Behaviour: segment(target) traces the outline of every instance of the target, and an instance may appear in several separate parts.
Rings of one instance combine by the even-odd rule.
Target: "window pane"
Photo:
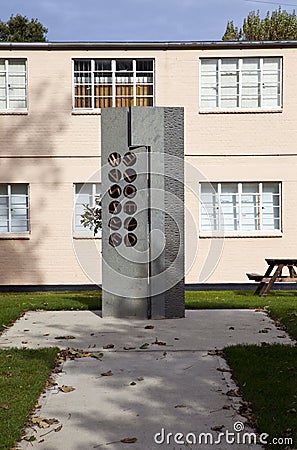
[[[224,57],[221,61],[221,71],[234,72],[236,72],[238,68],[238,59],[230,59],[228,58],[224,59]]]
[[[136,60],[136,70],[139,71],[145,72],[149,71],[153,71],[153,60]]]
[[[25,61],[19,60],[9,60],[8,69],[8,71],[10,74],[15,73],[25,73],[26,68],[25,63]]]
[[[88,228],[83,226],[81,222],[82,218],[82,214],[86,211],[84,205],[88,205],[93,208],[96,204],[96,199],[101,193],[101,183],[79,183],[75,185],[75,201],[74,224],[74,230],[83,234],[92,237],[93,235],[92,231]]]
[[[133,71],[133,60],[117,60],[116,63],[116,70],[119,71]]]
[[[201,186],[201,199],[200,197],[201,205],[200,213],[201,215],[200,219],[201,227],[201,231],[219,231],[219,208],[217,192],[217,184],[212,185],[204,182]]]
[[[256,108],[276,108],[281,106],[281,58],[222,58],[220,59],[209,59],[201,60],[201,71],[200,104],[203,109],[215,109],[219,106],[224,109],[233,108],[253,109]],[[216,95],[220,95],[220,99],[215,101],[215,88],[218,88]],[[214,90],[210,94],[210,88]]]
[[[242,63],[242,67],[243,71],[252,71],[259,70],[260,68],[260,59],[258,58],[243,58]]]
[[[95,60],[95,71],[100,71],[102,72],[107,71],[111,71],[111,60]]]

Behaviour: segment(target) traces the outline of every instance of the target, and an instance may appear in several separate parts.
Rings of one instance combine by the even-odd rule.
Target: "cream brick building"
[[[297,213],[296,195],[297,187],[297,94],[296,83],[297,61],[297,42],[237,43],[215,42],[172,42],[168,43],[72,43],[0,44],[0,254],[0,285],[44,285],[89,285],[101,282],[100,238],[94,239],[80,225],[81,203],[91,203],[100,192],[100,108],[108,106],[183,106],[185,113],[186,208],[186,283],[247,283],[246,272],[266,269],[265,258],[280,257],[297,258],[297,248],[295,236]]]

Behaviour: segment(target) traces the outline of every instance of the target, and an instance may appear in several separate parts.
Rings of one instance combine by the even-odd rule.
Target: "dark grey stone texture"
[[[184,317],[184,163],[183,108],[166,107],[149,108],[134,107],[102,109],[102,170],[103,196],[102,201],[103,235],[102,239],[103,273],[103,316],[155,318],[169,318]],[[132,199],[137,205],[137,211],[133,216],[138,223],[134,233],[137,237],[137,244],[132,247],[126,247],[124,241],[128,231],[123,227],[116,231],[122,238],[121,244],[115,248],[109,244],[111,231],[108,223],[111,217],[108,208],[111,200],[108,191],[112,183],[107,176],[111,168],[107,156],[116,151],[121,155],[121,161],[117,167],[122,173],[126,170],[122,155],[129,151],[134,152],[138,161],[131,167],[137,171],[137,178],[133,183],[137,190],[137,195]],[[123,191],[127,183],[122,179],[116,184],[121,188],[122,194],[118,199],[123,209],[116,216],[124,222],[127,217],[124,210],[124,205],[127,199],[123,196]]]

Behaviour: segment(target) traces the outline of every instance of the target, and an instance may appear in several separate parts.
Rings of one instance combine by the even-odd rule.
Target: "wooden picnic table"
[[[297,267],[297,259],[279,258],[273,259],[265,259],[268,265],[268,267],[264,275],[254,274],[247,274],[248,278],[255,281],[259,282],[258,286],[253,295],[259,295],[266,296],[269,292],[275,282],[293,282],[297,283],[297,275],[296,271]],[[283,275],[283,269],[287,268],[287,274]]]

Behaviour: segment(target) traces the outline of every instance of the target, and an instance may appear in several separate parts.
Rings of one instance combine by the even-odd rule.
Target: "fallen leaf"
[[[62,423],[61,425],[54,429],[55,432],[59,432],[63,427]]]
[[[45,333],[45,334],[42,335],[44,336],[49,336],[49,333]]]
[[[126,347],[128,346],[122,348],[125,350],[133,350],[137,348],[135,347]]]
[[[240,397],[240,395],[239,391],[234,389],[231,389],[225,393],[227,394],[225,395],[235,397]]]
[[[176,337],[175,336],[174,340],[180,340],[180,338]]]
[[[2,404],[1,407],[2,409],[7,410],[9,409],[9,406],[6,404]]]
[[[156,338],[156,339],[153,343],[152,341],[152,345],[156,345],[165,346],[167,345],[166,342],[159,341],[157,337]]]
[[[37,403],[34,405],[35,410],[36,409],[40,409],[41,407],[41,405]]]
[[[36,437],[33,435],[29,436],[26,436],[22,439],[28,442],[32,442],[36,440]]]
[[[138,348],[142,349],[146,349],[150,346],[149,345],[148,343],[145,343],[143,344]]]
[[[68,340],[75,339],[75,336],[69,335],[67,336],[59,336],[55,337],[55,339],[60,340]]]
[[[49,425],[60,422],[56,419],[55,418],[49,419],[42,417],[33,417],[31,420],[32,424],[34,424],[38,425],[39,428],[47,428],[51,426]]]
[[[63,386],[59,386],[59,390],[65,393],[67,393],[71,392],[75,390],[75,388],[71,386],[61,385]]]
[[[103,353],[99,353],[99,354],[92,353],[91,356],[93,358],[101,360],[104,355]]]
[[[207,353],[208,355],[213,356],[220,356],[224,353],[222,352],[224,351],[215,349],[213,350],[209,350]]]
[[[222,409],[226,410],[230,410],[231,406],[229,405],[223,405]]]
[[[46,381],[46,388],[48,389],[52,387],[57,385],[58,384],[52,377],[48,377],[50,378]]]
[[[20,343],[25,344],[29,343],[27,342],[29,341],[23,341]]]
[[[101,376],[112,376],[113,374],[113,373],[110,369],[109,371],[101,373]]]
[[[114,344],[108,344],[104,346],[103,345],[103,349],[110,349],[114,348]]]
[[[224,425],[217,425],[212,427],[211,426],[211,430],[216,431],[221,431],[224,427]]]
[[[215,370],[222,372],[231,372],[231,370],[226,368],[218,368]]]
[[[128,444],[137,442],[137,438],[133,437],[134,438],[124,438],[119,441],[122,443],[128,443]]]
[[[147,329],[154,329],[154,326],[152,325],[148,325],[143,328]]]
[[[229,329],[230,330],[234,330],[236,328],[234,326],[230,326]]]
[[[84,355],[82,356],[86,357],[90,357],[91,355],[91,353],[84,353]]]
[[[173,407],[175,408],[186,408],[186,405],[182,404],[178,404]]]
[[[131,386],[137,385],[135,384],[137,383],[133,381],[129,383]]]
[[[142,377],[138,377],[137,380],[138,381],[143,381],[144,379],[144,377],[140,376]]]
[[[297,412],[295,408],[292,408],[288,410],[287,413],[294,414],[296,414]]]

